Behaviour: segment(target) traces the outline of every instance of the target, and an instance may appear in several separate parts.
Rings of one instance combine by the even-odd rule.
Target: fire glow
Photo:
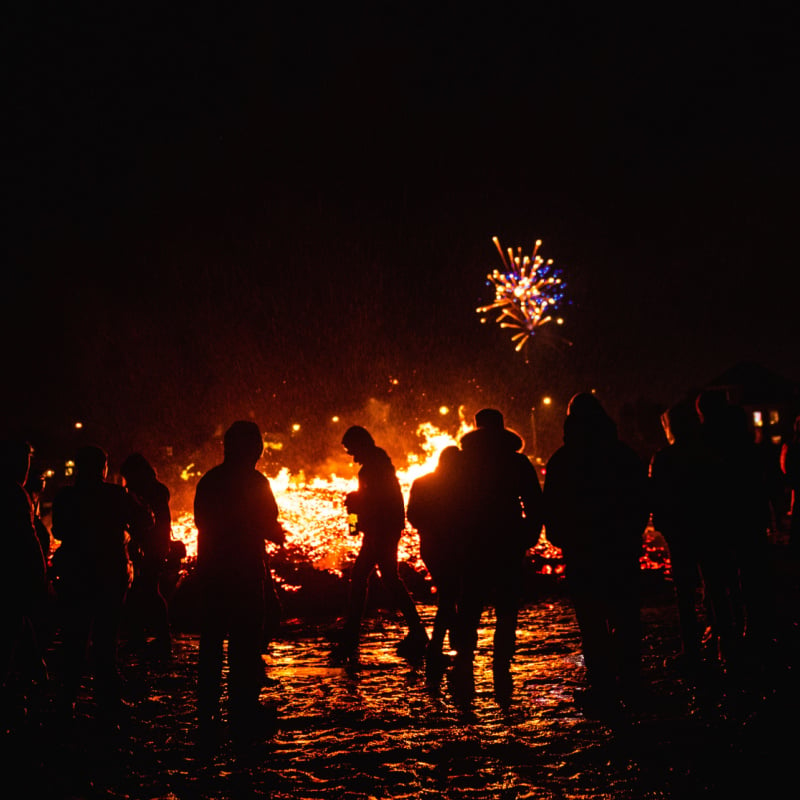
[[[344,498],[347,492],[357,488],[357,479],[336,476],[307,478],[292,474],[283,468],[270,482],[280,510],[280,519],[287,533],[286,556],[293,562],[307,562],[318,568],[341,574],[343,567],[356,558],[361,537],[348,535]],[[423,423],[417,429],[423,455],[407,454],[405,468],[398,468],[398,476],[406,503],[411,485],[416,478],[435,469],[440,453],[446,446],[458,444],[458,438],[471,429],[464,422],[456,438],[429,423]],[[173,519],[172,536],[186,546],[187,562],[193,562],[197,553],[197,533],[192,512],[184,512]],[[398,548],[398,558],[419,571],[426,571],[420,556],[418,533],[407,524]],[[559,559],[560,551],[551,545],[542,534],[536,549],[539,554],[549,559]]]
[[[285,556],[292,563],[309,563],[315,568],[341,576],[345,567],[355,559],[361,542],[361,537],[349,535],[344,500],[346,493],[357,488],[357,478],[333,475],[308,479],[302,475],[294,475],[284,468],[270,482],[280,510],[280,518],[287,534]],[[423,455],[407,454],[405,468],[398,468],[398,476],[406,503],[411,485],[416,478],[435,469],[441,450],[450,445],[457,445],[461,436],[472,428],[462,421],[461,428],[455,437],[441,430],[431,423],[423,423],[417,429]],[[669,562],[663,540],[651,527],[645,530],[641,569],[654,569],[669,574]],[[538,542],[532,550],[532,555],[536,557],[540,574],[563,574],[561,551],[549,542],[543,528]],[[197,533],[192,512],[180,513],[173,521],[172,536],[186,545],[186,563],[193,563],[197,554]],[[398,558],[423,574],[428,574],[420,555],[417,531],[407,523],[398,548]],[[276,576],[286,591],[299,589],[283,582]]]

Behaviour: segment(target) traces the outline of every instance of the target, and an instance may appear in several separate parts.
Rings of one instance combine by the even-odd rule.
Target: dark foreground
[[[279,702],[278,728],[261,742],[245,746],[233,745],[224,729],[216,747],[198,741],[193,693],[198,640],[193,633],[176,634],[174,659],[165,667],[123,655],[130,717],[115,735],[94,725],[88,691],[69,730],[55,726],[49,686],[41,686],[26,720],[2,742],[4,797],[161,799],[270,797],[289,798],[687,798],[702,796],[737,796],[754,790],[760,798],[792,795],[798,704],[798,565],[776,549],[776,585],[779,589],[778,637],[768,670],[743,681],[700,692],[663,661],[677,650],[677,630],[669,583],[652,580],[645,591],[646,674],[651,690],[639,709],[612,720],[589,719],[573,702],[573,692],[581,686],[582,667],[576,626],[568,600],[557,591],[528,604],[521,618],[517,655],[513,668],[515,690],[511,706],[502,709],[493,698],[490,667],[491,615],[484,615],[477,666],[477,697],[470,708],[458,707],[443,681],[439,693],[427,686],[423,672],[398,658],[393,650],[403,631],[393,614],[373,615],[363,644],[361,669],[351,671],[328,663],[327,623],[290,620],[265,658],[267,675],[278,683],[264,689],[263,698]],[[428,625],[434,608],[422,606]]]

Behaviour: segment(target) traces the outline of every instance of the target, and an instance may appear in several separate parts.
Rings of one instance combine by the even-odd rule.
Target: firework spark
[[[496,235],[492,240],[500,255],[505,271],[494,270],[487,275],[487,283],[494,287],[495,297],[491,304],[477,308],[476,312],[483,315],[493,311],[497,312],[496,322],[503,328],[508,328],[515,332],[511,337],[517,352],[521,351],[533,336],[544,326],[552,322],[562,324],[564,320],[554,315],[563,301],[566,285],[561,276],[561,270],[555,266],[552,259],[545,260],[538,252],[543,241],[537,240],[531,255],[523,255],[521,246],[516,253],[509,247],[505,254]]]

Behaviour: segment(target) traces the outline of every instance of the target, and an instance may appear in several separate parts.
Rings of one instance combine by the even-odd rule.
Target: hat
[[[491,408],[485,408],[478,411],[475,415],[475,422],[477,427],[482,428],[490,428],[500,430],[505,428],[503,414],[498,410]]]

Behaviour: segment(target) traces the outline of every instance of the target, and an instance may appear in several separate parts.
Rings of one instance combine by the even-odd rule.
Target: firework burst
[[[545,260],[539,253],[542,241],[538,239],[530,256],[523,255],[521,246],[515,253],[512,247],[504,252],[496,235],[492,240],[500,255],[505,271],[495,270],[487,275],[487,283],[494,287],[495,297],[491,304],[477,308],[476,312],[483,315],[493,311],[497,312],[496,322],[503,328],[508,328],[515,332],[511,336],[517,352],[521,351],[533,336],[549,323],[563,324],[563,319],[554,315],[563,301],[566,285],[561,276],[561,270],[555,267],[552,259]]]

